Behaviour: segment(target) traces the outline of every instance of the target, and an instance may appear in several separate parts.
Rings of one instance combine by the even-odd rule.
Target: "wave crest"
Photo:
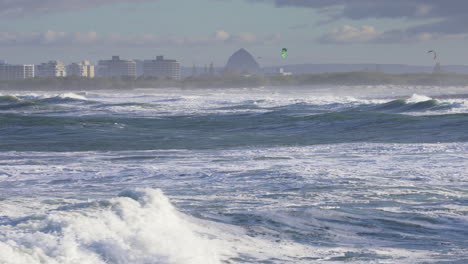
[[[87,203],[80,206],[60,209],[44,218],[30,217],[15,225],[29,228],[30,232],[15,232],[6,236],[0,236],[0,251],[4,252],[0,258],[1,261],[11,261],[11,263],[78,263],[112,263],[220,263],[219,253],[215,244],[199,232],[200,227],[192,221],[190,217],[177,211],[166,196],[159,190],[147,189],[132,191],[124,191],[119,197],[111,199],[104,203]]]
[[[18,102],[19,100],[19,98],[13,95],[0,95],[0,103],[5,103]]]

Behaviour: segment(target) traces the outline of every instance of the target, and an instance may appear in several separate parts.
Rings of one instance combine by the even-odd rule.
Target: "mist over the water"
[[[138,89],[133,91],[17,92],[0,92],[0,263],[142,263],[467,263],[468,222],[467,163],[468,145],[468,93],[465,87],[380,86],[268,87],[236,89]]]

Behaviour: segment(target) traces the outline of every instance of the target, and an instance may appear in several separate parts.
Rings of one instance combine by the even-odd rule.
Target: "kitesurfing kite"
[[[434,54],[434,58],[432,59],[437,60],[437,54],[435,50],[431,50],[426,53],[433,53]]]
[[[288,49],[284,48],[282,50],[282,57],[284,60],[287,56],[287,50]]]

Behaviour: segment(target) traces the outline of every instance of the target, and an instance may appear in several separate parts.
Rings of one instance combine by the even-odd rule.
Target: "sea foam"
[[[0,263],[42,263],[59,264],[76,263],[84,264],[115,263],[189,263],[211,264],[220,263],[220,251],[216,244],[203,234],[203,227],[190,221],[190,217],[177,211],[166,196],[160,190],[148,189],[124,192],[118,197],[103,201],[80,204],[59,208],[46,216],[33,216],[15,220],[11,220],[10,225],[21,230],[14,233],[0,232]]]

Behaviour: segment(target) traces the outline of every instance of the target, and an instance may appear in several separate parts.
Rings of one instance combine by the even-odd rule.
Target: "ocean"
[[[468,264],[468,87],[383,86],[351,86],[273,87],[227,89],[146,89],[106,91],[45,92],[33,91],[0,91],[0,264],[103,264],[131,264],[304,263],[452,263]]]

